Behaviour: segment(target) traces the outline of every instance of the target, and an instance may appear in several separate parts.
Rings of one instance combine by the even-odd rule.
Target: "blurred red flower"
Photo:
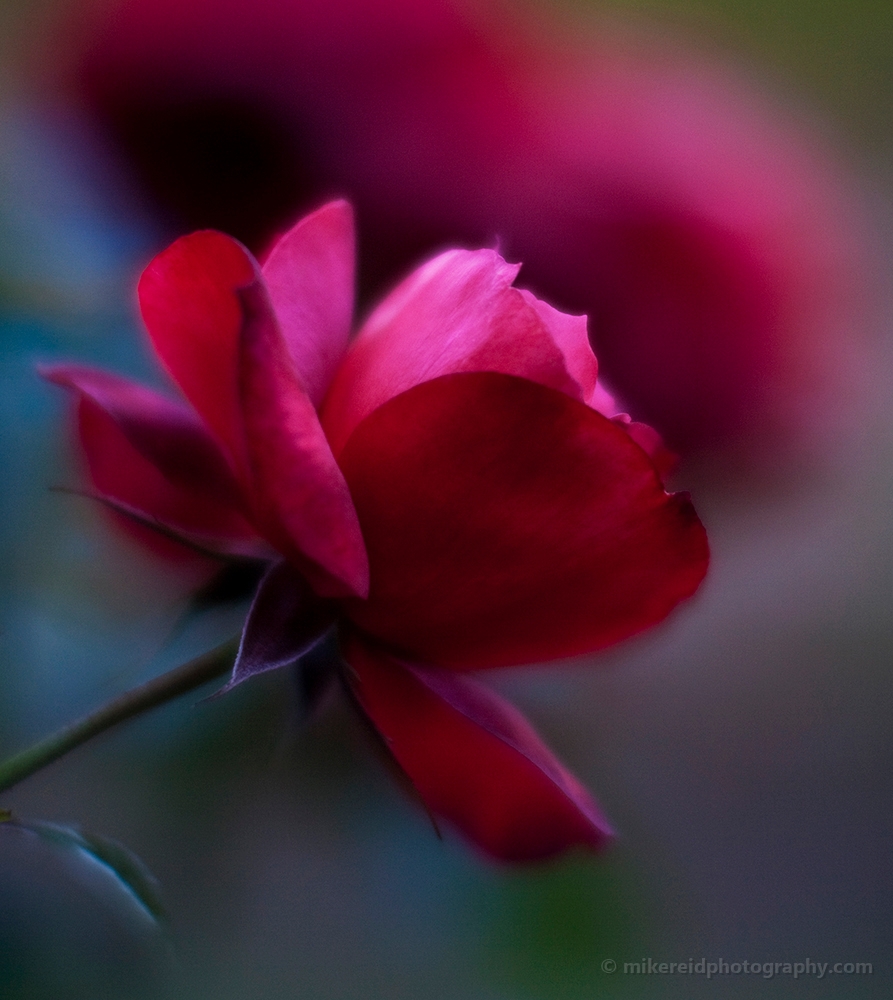
[[[346,202],[333,202],[301,221],[276,244],[262,268],[242,244],[216,231],[184,236],[151,262],[138,286],[142,313],[156,352],[194,409],[107,373],[72,365],[49,368],[46,376],[77,394],[80,436],[95,487],[107,504],[204,552],[271,559],[247,620],[231,684],[298,659],[337,623],[347,682],[362,709],[424,801],[492,856],[516,861],[548,856],[575,844],[601,845],[609,831],[592,800],[514,709],[467,677],[465,671],[573,656],[604,647],[658,622],[699,586],[709,561],[705,533],[686,495],[665,493],[654,458],[663,459],[655,434],[608,411],[611,398],[599,390],[584,317],[567,316],[511,285],[518,270],[493,251],[448,250],[416,270],[375,309],[350,345],[354,274],[353,217]]]
[[[562,308],[588,314],[597,351],[612,387],[678,451],[824,435],[832,408],[854,392],[843,375],[847,345],[865,325],[865,271],[871,268],[854,201],[816,142],[731,73],[664,40],[582,31],[574,42],[507,3],[469,5],[440,0],[120,0],[80,26],[81,44],[74,44],[69,24],[54,62],[72,67],[89,106],[179,226],[223,228],[259,251],[282,222],[326,196],[348,195],[364,219],[363,298],[391,284],[413,261],[447,245],[493,245],[524,262],[529,286]]]

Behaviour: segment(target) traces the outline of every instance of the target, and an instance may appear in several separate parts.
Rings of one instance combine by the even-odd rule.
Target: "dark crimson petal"
[[[133,446],[115,419],[89,397],[81,396],[78,406],[78,431],[91,481],[102,496],[117,502],[178,533],[199,539],[213,551],[251,554],[262,549],[263,545],[253,529],[238,511],[199,492],[175,484],[152,462]],[[128,515],[127,522],[133,534],[156,551],[172,555],[180,548],[139,526]]]
[[[255,675],[285,666],[295,661],[315,644],[335,621],[333,603],[319,597],[300,573],[287,563],[279,562],[271,567],[260,583],[245,624],[231,679],[221,691],[226,691]]]
[[[240,400],[250,472],[250,480],[258,517],[265,533],[281,552],[303,568],[319,592],[331,596],[368,594],[368,562],[359,525],[345,479],[333,456],[311,400],[293,369],[286,344],[271,312],[263,287],[258,284],[239,292],[244,316],[240,347]]]
[[[237,291],[261,279],[259,268],[251,254],[239,242],[221,233],[208,230],[185,236],[154,258],[142,275],[138,290],[142,314],[158,356],[196,410],[225,447],[238,470],[244,468],[244,443],[238,394],[239,347],[243,318]]]
[[[152,548],[167,550],[164,540],[174,543],[180,557],[180,549],[189,550],[199,556],[223,562],[229,567],[262,565],[268,562],[270,553],[265,550],[263,541],[257,540],[223,539],[194,532],[190,533],[109,495],[56,486],[53,491],[83,497],[101,504],[118,515],[126,526],[134,530],[135,534],[145,539]]]
[[[371,564],[369,600],[345,602],[349,616],[364,630],[414,659],[460,669],[507,665],[572,656],[612,644],[662,620],[680,601],[694,593],[707,570],[708,551],[705,533],[686,495],[666,495],[651,460],[621,427],[594,410],[560,392],[521,378],[490,372],[453,374],[422,384],[388,401],[363,421],[350,438],[340,459],[360,520]]]
[[[628,414],[619,414],[612,417],[613,422],[622,427],[626,432],[650,457],[661,480],[665,481],[675,470],[678,464],[679,456],[666,447],[660,434],[647,424],[631,420]]]
[[[516,862],[544,859],[578,845],[596,848],[604,846],[611,836],[610,828],[585,789],[549,751],[524,717],[490,690],[464,677],[436,668],[401,662],[352,635],[346,642],[346,657],[353,673],[348,677],[358,702],[431,812],[447,819],[487,853],[499,859]]]
[[[77,365],[58,365],[41,368],[41,374],[53,383],[75,391],[106,413],[133,447],[174,485],[205,498],[211,503],[237,511],[244,508],[242,496],[228,463],[213,439],[191,410],[145,387],[110,373]]]

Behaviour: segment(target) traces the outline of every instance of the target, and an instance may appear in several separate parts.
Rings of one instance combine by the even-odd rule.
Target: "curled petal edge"
[[[256,503],[255,515],[264,532],[283,554],[301,567],[319,593],[325,596],[367,596],[369,585],[368,558],[357,516],[345,478],[333,455],[312,402],[294,369],[264,287],[260,280],[238,292],[243,315],[239,357],[240,403],[249,466],[250,492]]]
[[[451,250],[445,252],[420,266],[373,312],[351,345],[333,381],[321,415],[334,452],[338,455],[354,429],[375,409],[397,395],[427,381],[452,373],[492,371],[522,377],[566,393],[573,398],[588,401],[595,391],[597,363],[587,336],[586,317],[566,315],[512,285],[520,266],[508,264],[494,250]]]

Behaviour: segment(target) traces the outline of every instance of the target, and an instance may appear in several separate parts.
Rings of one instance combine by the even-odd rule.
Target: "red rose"
[[[444,816],[489,854],[512,861],[548,856],[575,844],[600,845],[609,834],[595,804],[513,708],[466,676],[464,671],[574,656],[609,645],[658,622],[699,586],[709,561],[704,531],[686,495],[667,495],[648,447],[656,443],[644,427],[598,411],[611,400],[599,390],[584,318],[565,315],[511,285],[518,270],[492,251],[449,250],[420,267],[379,305],[349,344],[353,303],[354,234],[351,208],[335,201],[300,222],[276,244],[262,268],[240,242],[209,230],[179,239],[148,266],[139,285],[141,310],[157,353],[193,410],[115,376],[76,366],[52,367],[47,376],[77,392],[80,433],[94,485],[108,503],[200,550],[272,558],[248,617],[231,684],[297,659],[337,624],[348,683],[358,703],[432,812]]]

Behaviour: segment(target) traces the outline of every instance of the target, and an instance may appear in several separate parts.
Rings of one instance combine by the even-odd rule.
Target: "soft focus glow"
[[[855,391],[849,359],[871,319],[865,296],[875,269],[857,203],[832,159],[808,133],[724,66],[658,36],[647,41],[602,28],[566,33],[505,3],[462,5],[443,0],[341,0],[321,6],[309,0],[123,0],[77,26],[78,45],[65,36],[62,85],[85,100],[89,111],[176,228],[211,226],[231,232],[257,250],[296,213],[332,193],[349,195],[364,218],[363,277],[367,291],[383,288],[422,255],[448,244],[492,245],[525,263],[525,283],[564,309],[588,314],[605,375],[627,406],[657,427],[676,450],[741,448],[752,455],[817,444],[839,418]]]

